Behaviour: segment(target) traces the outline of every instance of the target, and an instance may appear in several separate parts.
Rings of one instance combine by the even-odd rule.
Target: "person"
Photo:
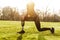
[[[28,3],[27,6],[27,12],[23,19],[21,20],[22,30],[18,33],[25,33],[24,29],[25,21],[34,21],[35,24],[38,31],[43,31],[50,30],[52,34],[53,32],[54,34],[54,28],[53,27],[51,28],[41,28],[40,20],[38,15],[37,14],[34,10],[34,3],[32,2],[30,3]]]

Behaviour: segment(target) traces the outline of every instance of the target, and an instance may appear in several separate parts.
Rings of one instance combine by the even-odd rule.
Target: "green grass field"
[[[54,27],[55,29],[55,33],[53,34],[52,35],[50,31],[46,31],[40,32],[36,29],[34,22],[30,21],[32,22],[26,22],[24,28],[24,29],[26,33],[22,34],[18,34],[17,32],[21,31],[22,26],[21,28],[21,22],[19,21],[0,21],[0,40],[60,40],[60,22],[41,22],[41,26],[42,28],[45,27],[50,27],[48,28]]]

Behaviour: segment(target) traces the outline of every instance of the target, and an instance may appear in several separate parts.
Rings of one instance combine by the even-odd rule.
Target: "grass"
[[[52,35],[50,31],[46,31],[40,32],[36,29],[34,22],[30,21],[32,22],[25,22],[25,24],[24,29],[26,33],[22,34],[18,34],[17,32],[21,31],[22,27],[21,26],[21,22],[19,21],[0,21],[0,40],[60,40],[60,22],[41,22],[41,26],[42,28],[45,27],[50,27],[48,28],[54,27],[55,29],[55,33],[53,34]]]

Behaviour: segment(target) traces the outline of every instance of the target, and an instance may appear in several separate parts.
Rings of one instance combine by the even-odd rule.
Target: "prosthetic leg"
[[[25,21],[21,21],[22,29],[20,32],[17,33],[25,33],[24,29]]]

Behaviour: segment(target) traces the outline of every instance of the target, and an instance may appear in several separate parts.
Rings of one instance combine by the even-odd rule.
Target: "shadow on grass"
[[[16,38],[18,39],[16,40],[22,40],[23,36],[23,34],[22,34]]]
[[[57,31],[55,34],[52,34],[48,32],[49,33],[45,32],[36,32],[32,33],[28,33],[20,34],[16,33],[18,34],[14,33],[8,36],[2,37],[1,36],[0,40],[46,40],[47,39],[46,36],[48,36],[48,38],[54,36],[52,37],[57,37],[57,39],[59,35],[60,37],[60,35]]]
[[[17,38],[17,40],[47,40],[43,37],[45,36],[43,36],[39,33],[23,33],[25,34],[20,34]]]
[[[44,40],[48,39],[44,37],[46,36],[50,37],[54,36],[52,37],[60,36],[60,32],[55,32],[57,33],[52,34],[48,31],[44,31],[46,32],[33,32],[35,33],[31,32],[33,33],[29,32],[31,33],[27,32],[23,34],[20,34],[17,38],[17,40]]]

